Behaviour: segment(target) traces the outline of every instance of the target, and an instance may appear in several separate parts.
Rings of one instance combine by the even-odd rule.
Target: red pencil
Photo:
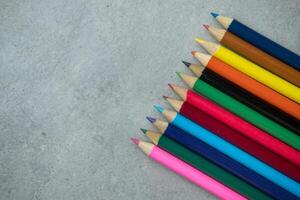
[[[228,126],[236,130],[247,137],[260,144],[297,165],[300,166],[300,152],[290,146],[279,140],[270,135],[262,130],[249,123],[237,116],[216,104],[209,100],[201,96],[190,90],[184,88],[169,84],[173,91],[179,95],[183,100],[194,106],[198,109],[217,119]]]
[[[233,144],[261,160],[290,177],[296,179],[294,180],[300,181],[300,167],[282,157],[243,135],[236,130],[231,128],[213,117],[198,109],[191,105],[186,102],[170,98],[171,97],[164,97],[171,105],[176,111],[207,129],[211,131]]]

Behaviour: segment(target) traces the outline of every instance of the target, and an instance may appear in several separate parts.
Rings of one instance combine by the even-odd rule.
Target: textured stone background
[[[0,200],[17,200],[114,199],[216,199],[212,195],[186,181],[146,158],[129,140],[130,136],[143,137],[139,130],[140,127],[151,128],[145,119],[146,115],[158,116],[152,109],[153,103],[162,103],[162,94],[172,94],[165,85],[169,82],[181,83],[174,71],[187,71],[180,62],[183,58],[188,61],[194,61],[189,52],[194,49],[200,49],[193,40],[196,35],[213,40],[201,27],[201,23],[217,24],[208,13],[214,11],[233,16],[271,38],[300,54],[300,0],[283,1],[279,0],[199,1],[191,0],[187,1],[159,0],[144,1],[58,0],[47,1],[27,0],[0,0],[0,189]]]

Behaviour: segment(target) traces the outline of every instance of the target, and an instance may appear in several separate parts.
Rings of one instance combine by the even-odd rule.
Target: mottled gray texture
[[[140,127],[151,128],[145,119],[146,115],[158,116],[152,109],[152,103],[162,103],[162,94],[172,94],[165,85],[169,82],[181,83],[174,73],[176,70],[187,71],[181,63],[181,59],[193,61],[189,52],[194,49],[200,49],[193,40],[196,35],[211,39],[201,26],[202,22],[218,25],[209,14],[210,11],[217,11],[237,18],[294,51],[300,53],[300,1],[263,1],[259,0],[221,1],[146,1],[56,0],[48,1],[26,0],[1,0],[0,11],[0,191],[0,200],[34,200],[73,199],[154,199],[215,199],[211,195],[163,168],[145,157],[128,139],[132,136],[143,137],[139,130]]]

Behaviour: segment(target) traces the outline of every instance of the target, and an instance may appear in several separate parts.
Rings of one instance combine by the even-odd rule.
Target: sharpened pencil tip
[[[205,40],[201,38],[196,38],[195,41],[199,43],[203,43]]]
[[[147,119],[150,123],[153,123],[157,120],[155,118],[151,117],[146,116],[148,117],[146,117]]]
[[[139,140],[135,138],[131,138],[131,140],[134,144],[138,145],[139,141]]]
[[[194,57],[196,53],[196,51],[191,51],[191,53]]]
[[[168,86],[173,90],[174,89],[172,84],[168,83]]]
[[[208,30],[209,26],[210,25],[203,24],[203,27]]]
[[[209,13],[215,18],[219,16],[219,14],[213,12]]]
[[[185,65],[187,66],[185,67],[189,67],[191,64],[191,63],[184,61],[181,62]]]
[[[181,77],[181,73],[180,72],[176,72],[176,74],[177,74],[180,79]]]
[[[154,108],[160,113],[162,113],[164,110],[164,108],[159,105],[154,105]]]
[[[163,97],[166,101],[169,97],[164,95]]]
[[[140,128],[141,131],[145,134],[146,134],[147,130],[142,128]]]

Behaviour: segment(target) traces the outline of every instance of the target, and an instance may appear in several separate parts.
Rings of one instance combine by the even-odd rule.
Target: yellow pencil
[[[242,57],[230,50],[218,44],[206,41],[200,38],[197,38],[196,41],[207,51],[212,55],[218,58],[236,69],[249,76],[287,97],[293,100],[298,103],[300,103],[300,88],[299,88],[292,84],[277,76],[266,70],[246,59]]]

